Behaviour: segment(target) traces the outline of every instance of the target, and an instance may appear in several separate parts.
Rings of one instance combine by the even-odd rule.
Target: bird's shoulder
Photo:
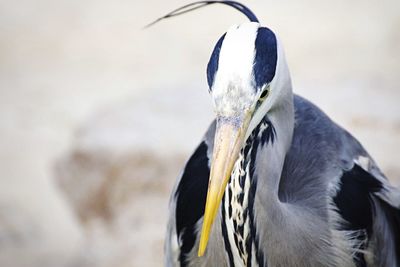
[[[390,185],[388,180],[373,159],[359,141],[347,131],[333,121],[322,111],[316,106],[307,100],[299,96],[294,96],[295,112],[295,126],[291,145],[285,159],[282,175],[283,182],[289,184],[311,188],[307,185],[320,182],[326,188],[334,193],[337,193],[337,189],[342,185],[345,180],[357,181],[363,183],[363,187],[367,187],[370,192],[376,191],[377,184],[386,192],[391,192],[380,197],[396,206],[400,206],[400,194],[397,196],[398,189]],[[293,184],[293,180],[303,184]],[[297,190],[301,188],[291,188]],[[326,187],[333,186],[333,188]]]
[[[400,191],[390,184],[375,162],[356,138],[335,123],[317,107],[303,98],[295,95],[295,116],[296,120],[294,134],[291,148],[286,158],[284,170],[282,174],[281,196],[284,201],[291,201],[308,205],[320,212],[325,216],[329,217],[329,208],[339,215],[336,224],[339,230],[351,233],[354,247],[357,266],[366,266],[368,260],[361,251],[368,250],[373,255],[380,255],[371,260],[373,265],[386,266],[397,266],[400,262]],[[377,248],[382,248],[384,242],[387,249],[382,252]],[[328,210],[325,214],[323,210]]]
[[[180,266],[184,266],[188,256],[195,246],[198,229],[198,221],[203,217],[207,193],[209,179],[210,167],[209,159],[212,152],[213,142],[213,134],[215,130],[215,122],[213,122],[199,144],[189,158],[184,167],[181,175],[178,179],[170,201],[170,215],[166,249],[167,256],[174,253],[179,255],[173,256],[180,262]],[[176,244],[175,246],[170,244]]]

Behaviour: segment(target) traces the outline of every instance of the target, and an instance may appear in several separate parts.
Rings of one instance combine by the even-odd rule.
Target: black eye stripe
[[[214,82],[214,76],[218,69],[218,65],[220,50],[226,34],[223,34],[221,38],[220,38],[215,46],[208,64],[207,67],[207,80],[209,87],[209,89],[210,91]]]
[[[253,68],[253,72],[255,83],[256,88],[260,88],[264,85],[272,81],[273,77],[275,76],[277,60],[277,41],[274,33],[270,29],[263,27],[258,28],[257,36],[255,42],[255,55]]]

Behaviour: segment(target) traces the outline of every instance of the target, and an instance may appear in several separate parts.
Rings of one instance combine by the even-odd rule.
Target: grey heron
[[[260,24],[253,12],[240,3],[232,1],[200,1],[176,10],[161,19],[178,15],[205,5],[220,3],[234,7],[245,15],[251,21],[230,27],[216,43],[207,67],[207,81],[215,112],[216,118],[187,162],[174,188],[170,202],[170,214],[165,245],[165,262],[167,266],[276,266],[289,267],[370,266],[391,267],[400,266],[400,191],[391,185],[368,153],[352,135],[336,124],[316,106],[305,99],[293,93],[290,75],[281,43],[273,31]]]

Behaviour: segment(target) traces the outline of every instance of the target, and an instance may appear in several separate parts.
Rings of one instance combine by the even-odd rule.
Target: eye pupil
[[[260,97],[261,98],[265,98],[268,94],[268,89],[267,89],[263,91]]]

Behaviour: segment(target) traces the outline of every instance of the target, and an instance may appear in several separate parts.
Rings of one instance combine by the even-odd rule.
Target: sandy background
[[[23,266],[162,266],[162,248],[169,192],[185,160],[201,137],[212,118],[212,107],[207,94],[205,68],[214,43],[231,24],[243,22],[245,18],[225,6],[213,6],[163,23],[144,31],[141,26],[188,1],[118,1],[22,0],[10,1],[0,0],[0,266],[18,267]],[[314,101],[336,121],[347,128],[363,143],[393,183],[400,185],[400,137],[400,2],[396,0],[370,1],[319,1],[315,0],[287,1],[255,1],[245,1],[263,23],[275,31],[284,44],[296,92]]]

